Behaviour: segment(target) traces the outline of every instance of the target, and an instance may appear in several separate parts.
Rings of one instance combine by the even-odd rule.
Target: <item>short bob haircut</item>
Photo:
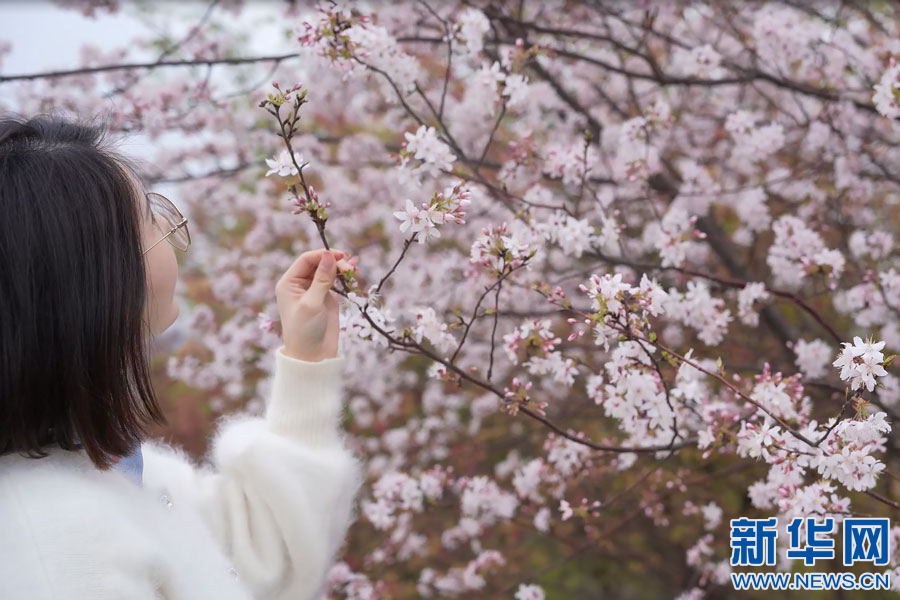
[[[30,118],[0,114],[0,455],[15,453],[35,459],[47,456],[47,446],[58,446],[65,450],[83,450],[98,468],[109,469],[113,456],[125,456],[138,446],[148,424],[165,422],[150,379],[150,334],[143,315],[148,287],[140,233],[142,210],[151,211],[137,167],[105,145],[107,126],[43,114]]]

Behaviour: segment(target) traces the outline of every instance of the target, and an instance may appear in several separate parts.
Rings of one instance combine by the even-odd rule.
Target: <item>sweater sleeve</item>
[[[340,429],[343,356],[311,363],[286,356],[283,346],[275,351],[275,374],[264,417],[231,417],[221,421],[213,440],[209,464],[194,466],[182,451],[154,441],[143,444],[144,464],[144,486],[163,496],[175,511],[182,507],[195,511],[207,523],[236,569],[237,574],[257,598],[311,599],[321,597],[325,576],[355,515],[355,499],[363,480],[362,462],[346,447]]]

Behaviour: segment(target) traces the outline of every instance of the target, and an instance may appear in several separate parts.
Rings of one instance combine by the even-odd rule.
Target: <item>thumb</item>
[[[304,294],[304,297],[308,297],[313,305],[317,306],[322,305],[331,288],[336,276],[336,265],[334,257],[331,252],[325,252],[322,255],[309,288]]]

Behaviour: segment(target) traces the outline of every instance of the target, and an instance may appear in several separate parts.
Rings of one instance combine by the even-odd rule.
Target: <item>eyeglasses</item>
[[[191,241],[186,219],[169,198],[154,192],[148,192],[146,195],[156,224],[156,216],[161,219],[166,232],[163,237],[143,252],[143,255],[164,240],[168,240],[171,245],[178,250],[185,251],[189,248]]]

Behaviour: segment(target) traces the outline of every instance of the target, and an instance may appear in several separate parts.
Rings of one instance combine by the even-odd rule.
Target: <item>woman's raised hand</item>
[[[354,269],[357,256],[347,260],[348,255],[345,251],[319,249],[302,253],[281,277],[276,285],[276,296],[282,325],[284,353],[293,358],[313,362],[337,356],[339,332],[339,296],[331,288],[337,276],[338,268],[342,271]]]

